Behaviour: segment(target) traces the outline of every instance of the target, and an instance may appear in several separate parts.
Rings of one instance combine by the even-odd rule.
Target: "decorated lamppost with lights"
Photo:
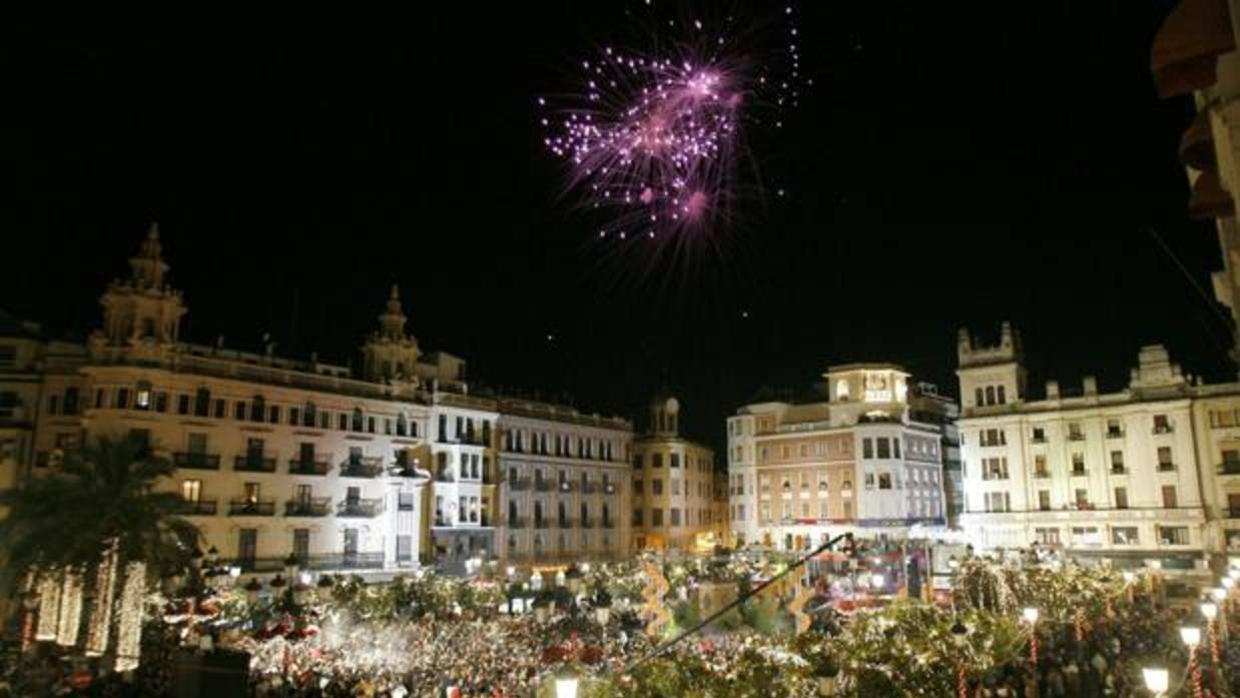
[[[1220,652],[1217,631],[1215,621],[1218,614],[1218,609],[1217,604],[1207,601],[1200,604],[1200,610],[1207,623],[1207,631],[1210,644],[1211,658],[1214,665],[1217,669],[1220,663]]]
[[[1142,673],[1146,688],[1153,694],[1154,698],[1163,698],[1167,693],[1169,686],[1169,673],[1166,668],[1156,667],[1146,667],[1142,669]]]
[[[952,639],[957,653],[956,670],[957,698],[968,698],[967,654],[969,630],[958,617],[951,628]]]
[[[1194,698],[1203,698],[1203,693],[1200,669],[1197,662],[1197,651],[1202,639],[1201,629],[1194,626],[1182,626],[1180,630],[1181,639],[1188,649],[1188,674],[1191,681]]]
[[[1027,607],[1022,610],[1022,619],[1029,625],[1030,641],[1030,663],[1036,666],[1038,659],[1038,650],[1037,623],[1040,614],[1038,609],[1034,607]]]

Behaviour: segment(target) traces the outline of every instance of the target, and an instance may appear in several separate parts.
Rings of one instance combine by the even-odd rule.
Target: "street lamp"
[[[291,553],[283,560],[285,575],[289,580],[295,580],[298,578],[298,574],[300,567],[300,560],[295,553]]]
[[[871,585],[874,589],[881,589],[884,587],[885,577],[881,572],[876,572],[872,574],[870,579]]]
[[[1164,668],[1145,667],[1142,671],[1143,676],[1147,689],[1153,693],[1156,698],[1160,698],[1168,690],[1169,684],[1169,672]]]
[[[1200,669],[1197,663],[1196,653],[1201,641],[1201,630],[1193,626],[1184,626],[1180,628],[1181,639],[1189,649],[1188,673],[1193,683],[1193,690],[1194,698],[1201,698],[1202,693]]]
[[[1036,623],[1039,617],[1039,610],[1034,607],[1027,607],[1022,610],[1022,617],[1030,626],[1030,663],[1036,665],[1038,656],[1038,643],[1036,629]]]
[[[1210,590],[1210,595],[1217,601],[1221,602],[1226,598],[1227,594],[1225,589],[1221,587],[1217,587]]]
[[[319,580],[317,584],[317,593],[319,600],[323,603],[327,603],[331,601],[334,588],[334,580],[331,575],[323,575]]]
[[[969,629],[957,618],[951,628],[952,640],[958,652],[957,665],[957,696],[967,696],[968,691],[967,674],[964,658],[964,651],[968,641]]]
[[[251,605],[257,604],[258,596],[262,589],[262,585],[256,579],[252,578],[243,588],[246,594],[247,601]]]
[[[206,557],[206,563],[208,567],[215,568],[219,561],[219,551],[215,546],[211,546],[207,552]]]
[[[573,677],[555,679],[555,692],[556,698],[577,698],[578,692],[578,679]]]

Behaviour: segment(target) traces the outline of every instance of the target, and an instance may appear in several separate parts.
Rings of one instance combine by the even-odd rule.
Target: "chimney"
[[[1097,396],[1097,386],[1096,377],[1092,376],[1085,376],[1083,379],[1083,391],[1085,396]]]
[[[1046,398],[1052,400],[1059,399],[1059,386],[1057,380],[1048,380],[1046,383]]]

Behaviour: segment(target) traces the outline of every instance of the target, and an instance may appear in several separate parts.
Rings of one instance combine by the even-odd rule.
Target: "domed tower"
[[[112,282],[99,301],[104,309],[102,327],[92,334],[91,341],[92,350],[101,351],[111,348],[140,348],[148,354],[155,354],[172,349],[178,340],[180,319],[187,312],[181,293],[164,283],[169,267],[162,258],[162,247],[157,223],[152,223],[138,254],[130,259],[131,274],[129,278]]]
[[[415,373],[414,368],[420,356],[416,338],[406,333],[405,328],[408,319],[403,312],[398,286],[393,283],[384,312],[379,315],[379,330],[369,336],[363,348],[365,379],[375,382],[407,381],[413,380]]]
[[[654,396],[650,404],[650,420],[648,430],[651,435],[677,437],[679,428],[678,420],[679,404],[675,397],[665,393]]]

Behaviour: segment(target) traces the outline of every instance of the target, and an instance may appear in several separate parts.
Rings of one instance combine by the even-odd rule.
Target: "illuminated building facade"
[[[729,456],[728,474],[729,516],[736,545],[801,550],[845,532],[868,538],[904,538],[917,525],[928,531],[945,524],[943,463],[952,434],[949,426],[955,405],[926,385],[910,385],[908,373],[891,364],[852,364],[831,367],[826,373],[825,395],[803,402],[768,400],[743,406],[728,420]]]

